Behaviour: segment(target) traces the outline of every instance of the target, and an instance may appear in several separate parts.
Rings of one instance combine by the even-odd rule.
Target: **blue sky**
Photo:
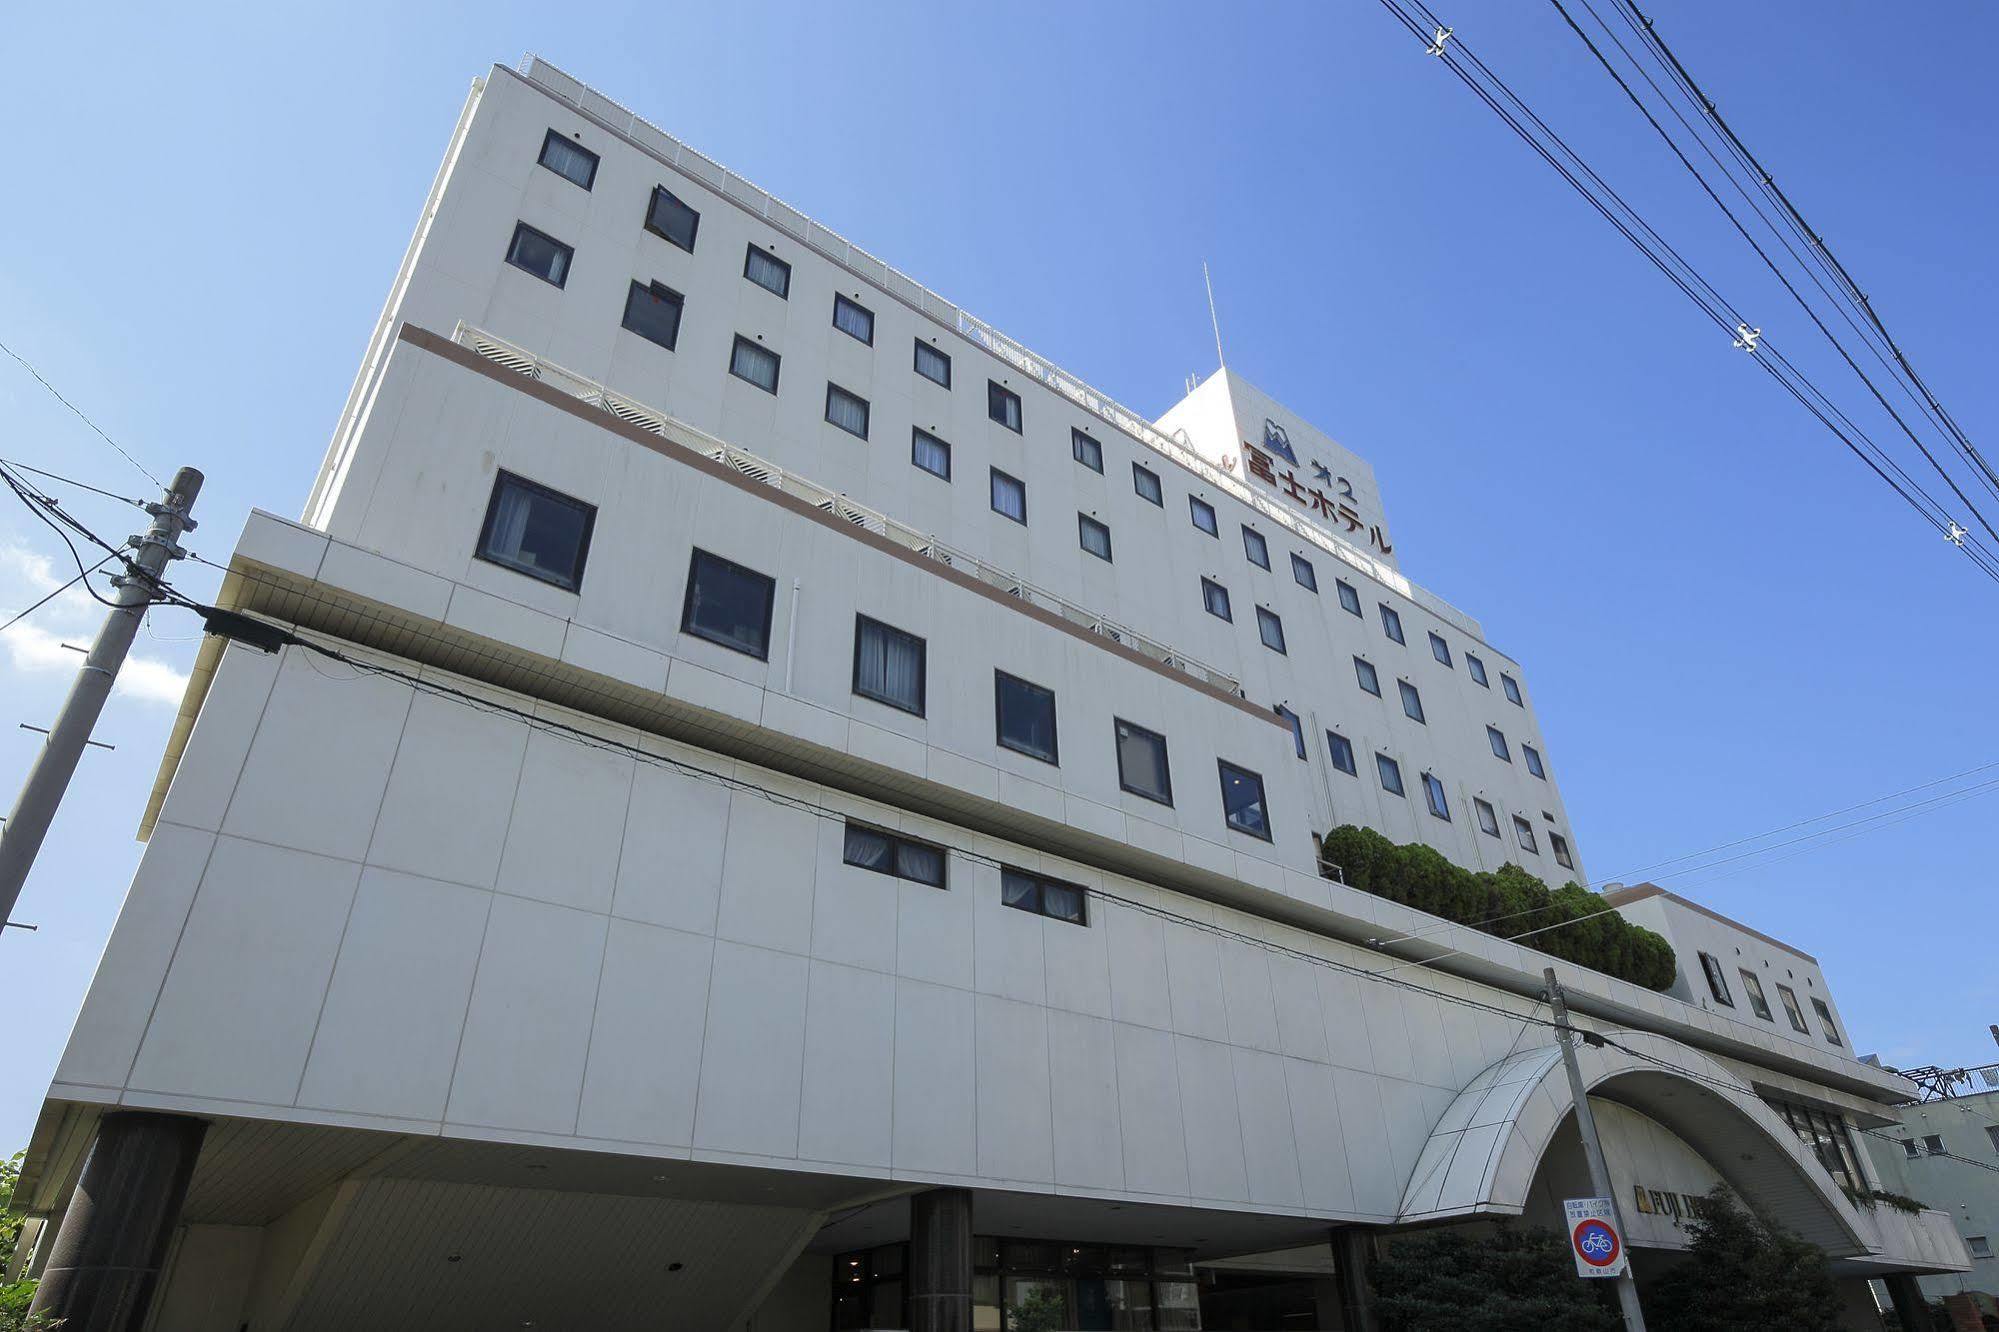
[[[250,506],[296,515],[471,78],[538,51],[1131,405],[1161,412],[1214,357],[1199,268],[1211,263],[1231,365],[1375,464],[1407,572],[1482,620],[1492,640],[1524,661],[1583,854],[1600,879],[1999,760],[1989,664],[1999,652],[1999,594],[1700,318],[1380,8],[1345,5],[822,5],[136,8],[120,18],[45,5],[16,12],[0,115],[29,134],[0,227],[0,338],[28,357],[159,475],[190,463],[209,473],[192,549],[223,559]],[[1654,3],[1664,34],[1841,255],[1969,434],[1991,440],[1999,393],[1991,366],[1999,176],[1986,169],[1996,116],[1976,38],[1992,16],[1959,0],[1915,23],[1888,5]],[[1901,1064],[1991,1062],[1999,985],[1988,959],[1999,911],[1988,870],[1999,795],[1982,795],[1843,838],[1661,880],[1821,958],[1858,1046]],[[140,851],[131,839],[194,647],[189,616],[158,612],[91,752],[16,915],[42,928],[0,939],[15,1001],[0,1101],[0,1152],[22,1142]],[[1865,400],[1549,7],[1522,1],[1447,15],[1484,58],[1853,411]],[[91,606],[60,603],[0,638],[0,791],[11,797],[36,740],[10,723],[47,721],[94,619]],[[9,362],[0,361],[0,454],[140,495],[146,483]],[[30,602],[68,558],[18,508],[0,512],[0,620]],[[122,537],[138,514],[90,499],[76,511]],[[182,566],[182,585],[209,592],[208,570]]]

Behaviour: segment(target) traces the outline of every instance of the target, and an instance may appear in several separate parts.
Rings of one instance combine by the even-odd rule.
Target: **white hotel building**
[[[252,514],[219,598],[354,660],[208,638],[142,828],[147,850],[48,1095],[21,1187],[46,1307],[89,1329],[805,1329],[1043,1327],[1371,1327],[1367,1253],[1398,1229],[1512,1216],[1547,1222],[1587,1186],[1553,1032],[1535,1023],[1547,955],[1395,904],[1321,873],[1316,835],[1355,823],[1468,866],[1587,881],[1523,669],[1463,613],[1409,581],[1369,465],[1227,370],[1150,422],[563,73],[533,60],[475,83],[301,519]],[[1576,1022],[1615,1040],[1582,1052],[1642,1280],[1685,1244],[1672,1199],[1722,1182],[1826,1250],[1862,1314],[1866,1278],[1969,1267],[1949,1218],[1854,1204],[1876,1181],[1850,1134],[1890,1121],[1909,1084],[1853,1057],[1823,975],[1806,956],[1661,894],[1629,904],[1676,943],[1682,977],[1669,994],[1561,963]]]

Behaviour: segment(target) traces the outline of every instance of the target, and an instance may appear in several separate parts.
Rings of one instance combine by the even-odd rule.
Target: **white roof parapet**
[[[1339,559],[1367,577],[1399,593],[1483,643],[1483,630],[1475,619],[1354,546],[1269,502],[1237,479],[1158,430],[1148,418],[1080,380],[851,242],[539,57],[524,55],[516,72],[545,91],[585,112],[799,241],[937,321],[1131,437],[1256,510],[1259,515]]]

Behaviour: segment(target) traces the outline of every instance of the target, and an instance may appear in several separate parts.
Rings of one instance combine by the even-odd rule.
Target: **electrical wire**
[[[149,509],[145,501],[122,495],[61,474],[52,472],[10,459],[0,459],[0,464],[20,472],[26,472],[131,505],[144,511]]]
[[[164,491],[166,486],[131,454],[58,390],[28,361],[4,343],[0,341],[0,350],[17,362],[46,390],[144,476]]]
[[[96,572],[112,559],[113,555],[106,555],[87,570],[80,573],[35,602],[0,625],[0,633],[7,631],[85,579],[88,575]]]
[[[79,580],[92,597],[107,607],[117,608],[117,603],[99,594],[87,579],[87,571],[73,541],[63,523],[58,523],[51,513],[61,516],[72,526],[78,526],[66,517],[52,499],[40,495],[20,481],[6,467],[0,467],[0,478],[37,517],[54,531],[63,542],[79,572]],[[111,555],[116,556],[121,552],[92,534],[87,535]]]

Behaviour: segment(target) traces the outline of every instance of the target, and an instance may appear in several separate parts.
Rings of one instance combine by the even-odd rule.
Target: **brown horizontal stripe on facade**
[[[1271,725],[1289,730],[1289,724],[1275,714],[1227,691],[1192,678],[1108,638],[1085,629],[1052,612],[1023,601],[822,510],[798,498],[750,480],[732,468],[625,421],[547,384],[523,377],[434,332],[405,322],[398,329],[398,340],[452,362],[708,476],[789,511],[955,585],[1186,687],[1228,704]]]

